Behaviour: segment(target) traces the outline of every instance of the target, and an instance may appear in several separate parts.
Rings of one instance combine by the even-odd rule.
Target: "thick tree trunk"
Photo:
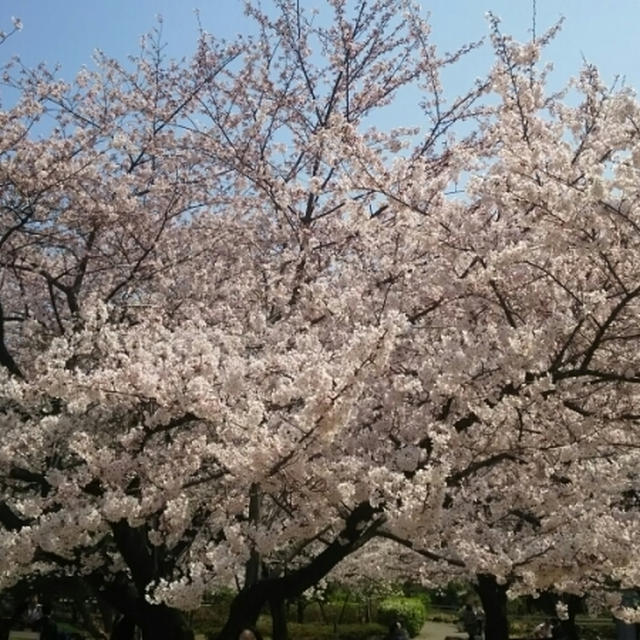
[[[566,599],[568,610],[568,619],[566,620],[565,629],[567,640],[579,640],[579,633],[576,621],[576,614],[579,612],[581,604],[581,599],[577,596],[573,595],[569,595]]]
[[[257,588],[262,585],[258,584],[253,587],[254,588],[242,590],[234,599],[231,604],[225,625],[217,639],[220,640],[236,640],[241,631],[245,628],[254,627],[263,605],[267,601],[268,597]]]
[[[150,605],[145,603],[140,616],[141,620],[139,625],[141,628],[143,640],[194,640],[194,635],[187,623],[186,618],[182,612],[163,605]]]
[[[273,640],[288,640],[288,633],[286,613],[285,602],[283,599],[272,598],[269,603],[272,620],[272,636]]]
[[[135,623],[130,617],[122,616],[117,620],[116,620],[112,627],[110,635],[110,640],[134,640],[135,628]]]
[[[245,586],[249,586],[256,583],[260,576],[260,571],[261,559],[260,555],[254,547],[250,552],[250,557],[246,564],[245,573]],[[249,509],[249,522],[256,525],[260,522],[261,506],[261,496],[259,484],[253,483],[250,488]]]
[[[478,574],[476,589],[481,600],[485,616],[485,638],[492,640],[508,640],[509,636],[507,610],[507,589],[506,585],[501,585],[497,583],[495,576],[487,574]]]
[[[193,634],[182,612],[164,605],[150,605],[143,596],[147,586],[159,577],[159,572],[167,569],[161,565],[166,562],[165,550],[155,547],[149,543],[146,526],[132,527],[123,519],[112,524],[113,539],[121,555],[129,568],[131,577],[121,574],[120,580],[105,584],[100,576],[96,576],[100,587],[99,592],[112,606],[128,619],[133,620],[142,633],[143,640],[193,640]]]
[[[304,619],[305,603],[302,597],[296,600],[296,621],[301,624],[304,623]]]
[[[125,576],[118,576],[115,580],[105,581],[102,575],[95,574],[86,578],[94,587],[102,599],[120,615],[112,633],[112,640],[131,640],[131,627],[141,629],[143,640],[193,640],[193,634],[182,611],[163,605],[152,605],[141,594],[140,590]]]
[[[379,509],[375,509],[366,501],[356,507],[347,518],[344,527],[335,540],[308,564],[283,576],[263,578],[239,592],[232,602],[226,623],[217,640],[237,640],[238,635],[244,628],[254,626],[262,608],[273,599],[285,600],[295,598],[317,583],[325,576],[343,559],[358,549],[373,536],[383,521],[379,516]]]

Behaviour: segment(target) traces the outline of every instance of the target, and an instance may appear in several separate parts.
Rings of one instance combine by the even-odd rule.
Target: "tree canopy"
[[[122,63],[100,54],[96,71],[83,70],[68,84],[46,69],[7,68],[3,81],[20,97],[0,112],[0,364],[1,403],[0,588],[39,573],[82,576],[151,637],[157,629],[144,612],[195,607],[206,590],[237,579],[244,585],[242,611],[225,632],[231,634],[268,600],[302,592],[375,536],[386,536],[422,552],[431,562],[450,562],[472,574],[490,574],[530,592],[554,584],[574,592],[594,583],[622,588],[638,585],[638,470],[640,108],[631,91],[604,87],[594,67],[586,66],[566,96],[548,93],[538,58],[554,30],[522,45],[502,34],[496,18],[489,25],[496,64],[462,96],[447,96],[439,75],[474,45],[445,56],[429,43],[429,25],[409,0],[330,0],[331,20],[317,18],[292,0],[276,0],[270,13],[248,4],[258,35],[225,42],[203,32],[191,61],[165,61],[158,32],[151,33],[138,57]],[[419,88],[420,121],[375,125],[385,106],[408,86]]]

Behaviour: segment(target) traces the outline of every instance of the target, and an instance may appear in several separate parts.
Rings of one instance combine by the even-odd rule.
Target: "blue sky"
[[[61,76],[68,81],[82,65],[90,65],[93,49],[99,48],[112,57],[121,58],[137,50],[139,37],[154,25],[156,14],[164,16],[164,32],[170,54],[175,57],[187,56],[193,51],[197,30],[194,8],[199,7],[203,26],[207,31],[227,37],[248,30],[241,0],[0,0],[0,29],[10,28],[12,16],[21,17],[25,28],[0,47],[0,63],[17,54],[28,67],[43,61],[62,64]],[[640,23],[640,0],[537,0],[537,20],[538,32],[555,22],[562,14],[566,19],[563,30],[544,57],[554,62],[553,84],[559,86],[578,72],[583,57],[599,66],[605,79],[610,82],[616,74],[626,76],[626,84],[636,88],[640,87],[640,59],[637,36]],[[503,18],[504,30],[523,40],[530,38],[532,0],[423,0],[422,7],[431,13],[434,41],[445,50],[451,50],[467,41],[477,39],[487,34],[486,11],[490,10]],[[472,80],[468,74],[479,75],[492,63],[488,53],[481,53],[449,78],[455,92],[457,82]],[[308,1],[322,11],[323,0]]]

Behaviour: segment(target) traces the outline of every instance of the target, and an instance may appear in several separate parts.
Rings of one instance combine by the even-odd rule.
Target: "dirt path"
[[[447,638],[458,638],[461,640],[466,640],[467,636],[465,633],[460,633],[455,626],[451,624],[427,621],[423,627],[420,634],[413,640],[444,640]],[[205,636],[202,634],[196,634],[195,640],[205,640]]]
[[[445,638],[455,638],[466,639],[467,635],[458,631],[455,625],[443,623],[427,621],[423,627],[420,634],[417,638],[417,640],[445,640]]]

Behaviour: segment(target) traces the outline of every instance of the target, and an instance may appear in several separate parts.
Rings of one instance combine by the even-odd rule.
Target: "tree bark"
[[[112,627],[110,635],[110,640],[134,640],[134,635],[136,626],[134,621],[130,618],[126,616],[122,616],[116,620]]]
[[[507,586],[498,584],[495,576],[487,574],[478,574],[476,589],[481,600],[485,616],[485,638],[493,640],[508,640],[509,636],[507,610]]]
[[[305,603],[304,598],[300,597],[296,601],[296,621],[301,624],[304,623],[304,619]]]
[[[250,557],[246,564],[245,573],[245,587],[256,583],[260,576],[260,569],[261,559],[260,554],[253,546],[250,551]],[[261,499],[260,488],[258,484],[254,483],[250,487],[249,510],[249,520],[251,524],[257,525],[260,521],[261,509]]]
[[[252,585],[247,586],[239,592],[232,602],[226,623],[217,640],[236,640],[240,632],[245,628],[254,626],[262,608],[272,599],[286,600],[296,598],[309,588],[317,583],[325,576],[343,559],[358,549],[372,538],[383,521],[378,509],[374,509],[368,502],[363,502],[353,509],[345,521],[345,526],[336,537],[323,551],[307,564],[280,577],[264,577]]]
[[[328,618],[326,610],[322,601],[318,601],[319,609],[320,609],[321,619],[323,624],[329,624]]]
[[[288,640],[288,633],[286,613],[285,602],[283,599],[272,598],[269,602],[272,620],[272,636],[273,640]]]
[[[122,636],[116,636],[117,640],[129,640],[128,631],[132,625],[141,629],[143,640],[193,640],[193,636],[183,612],[163,604],[159,605],[150,604],[132,582],[123,575],[119,575],[114,579],[107,581],[99,574],[94,574],[86,578],[88,582],[94,586],[100,597],[121,615],[119,621],[123,628],[117,632]]]
[[[579,633],[576,621],[576,614],[580,611],[581,601],[580,597],[572,594],[569,594],[565,599],[568,609],[568,618],[565,625],[565,633],[568,640],[579,640]]]
[[[194,635],[187,623],[186,618],[182,612],[164,605],[151,605],[146,603],[142,608],[140,625],[143,640],[182,640],[194,640]]]

